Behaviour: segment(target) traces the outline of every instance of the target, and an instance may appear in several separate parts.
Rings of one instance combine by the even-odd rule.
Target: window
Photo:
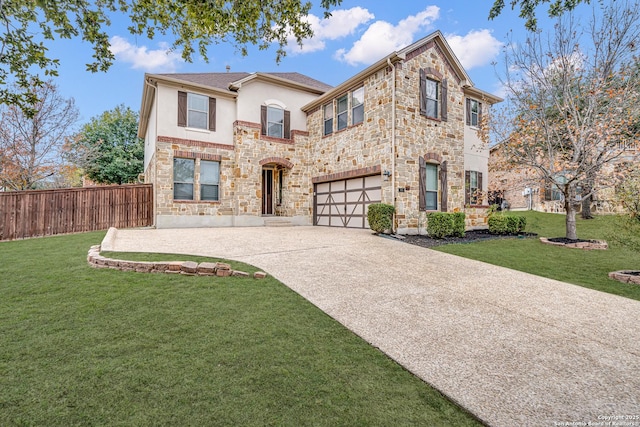
[[[465,205],[476,205],[482,203],[482,173],[477,171],[465,171]]]
[[[187,126],[190,127],[203,129],[207,129],[208,103],[208,97],[191,93],[188,93],[187,102]]]
[[[352,92],[351,100],[352,116],[352,124],[354,125],[363,122],[364,116],[364,86]]]
[[[284,110],[278,107],[268,106],[267,109],[267,135],[271,137],[283,138],[284,122]]]
[[[200,160],[200,199],[208,201],[219,201],[219,185],[220,163],[215,161],[210,161]]]
[[[467,98],[466,101],[466,125],[470,126],[477,127],[481,124],[482,114],[482,105],[479,101]]]
[[[323,109],[324,111],[324,135],[328,135],[332,133],[333,131],[333,102],[331,102],[331,103],[324,105]]]
[[[419,96],[420,110],[420,114],[429,118],[436,119],[443,121],[447,121],[448,114],[447,111],[447,100],[448,88],[447,79],[443,78],[442,74],[431,67],[419,70],[419,88],[420,92]]]
[[[427,163],[425,169],[425,200],[426,204],[425,206],[426,210],[438,210],[438,166],[434,164]]]
[[[346,128],[348,124],[348,95],[345,95],[337,99],[337,130],[341,130]]]
[[[426,115],[429,117],[438,118],[438,103],[439,97],[438,82],[427,78],[426,83]]]
[[[290,124],[290,111],[286,110],[282,107],[275,105],[261,105],[261,135],[263,135],[275,138],[287,139],[291,139]]]
[[[215,131],[216,111],[216,99],[197,94],[178,91],[178,126],[183,127],[187,127]]]
[[[174,191],[173,196],[175,200],[194,200],[194,185],[195,159],[174,158]]]

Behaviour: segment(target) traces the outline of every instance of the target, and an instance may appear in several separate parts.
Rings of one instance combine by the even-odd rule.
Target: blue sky
[[[507,7],[501,16],[490,22],[487,17],[493,1],[486,0],[471,1],[455,0],[450,1],[380,0],[364,1],[346,0],[332,11],[333,17],[328,20],[322,20],[322,10],[315,5],[309,18],[314,27],[316,36],[305,43],[302,49],[293,48],[278,66],[275,62],[275,48],[264,51],[250,48],[248,56],[242,57],[232,46],[224,44],[212,45],[209,51],[209,64],[195,56],[193,63],[184,63],[178,53],[167,53],[167,48],[173,40],[170,36],[160,36],[153,40],[131,35],[127,30],[128,21],[126,15],[114,15],[112,25],[107,29],[117,60],[107,73],[89,73],[84,65],[91,60],[92,51],[90,45],[79,40],[58,40],[51,44],[49,54],[60,59],[59,76],[55,80],[63,97],[74,98],[80,111],[80,124],[122,103],[137,111],[140,106],[144,73],[191,72],[223,72],[228,64],[233,72],[276,71],[285,72],[296,71],[332,85],[337,85],[379,59],[437,30],[442,32],[467,71],[475,85],[481,89],[502,96],[503,92],[496,71],[503,72],[503,46],[509,42],[522,43],[526,38],[524,22],[516,12]],[[546,18],[547,4],[538,10],[539,26],[542,31],[552,31],[553,22]]]

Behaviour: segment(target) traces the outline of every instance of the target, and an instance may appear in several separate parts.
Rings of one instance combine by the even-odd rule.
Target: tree
[[[29,106],[37,113],[29,117],[17,106],[0,105],[0,187],[13,190],[22,190],[33,189],[42,185],[44,180],[56,174],[60,165],[60,150],[64,143],[66,138],[72,135],[78,118],[78,112],[73,99],[65,99],[59,94],[55,85],[50,82],[45,82],[40,86],[35,86],[30,89],[33,96],[29,99],[39,99],[36,103]]]
[[[179,0],[103,0],[95,2],[88,0],[35,1],[31,0],[0,0],[0,24],[4,31],[0,36],[0,104],[18,105],[28,115],[36,114],[32,107],[36,101],[31,87],[43,85],[40,75],[32,69],[37,67],[47,76],[56,76],[59,60],[48,56],[47,42],[57,37],[69,39],[77,36],[93,45],[93,61],[87,64],[87,70],[92,72],[105,71],[112,65],[115,56],[111,53],[107,30],[111,24],[110,15],[117,13],[128,14],[131,24],[128,30],[133,34],[146,36],[152,40],[157,33],[164,35],[170,32],[175,38],[171,49],[180,50],[184,59],[190,62],[196,50],[207,61],[207,48],[213,43],[230,42],[245,56],[249,44],[258,45],[260,49],[266,49],[273,43],[277,44],[276,62],[284,56],[288,37],[292,35],[299,44],[313,33],[306,18],[312,3],[299,0],[227,0],[221,1]],[[329,7],[340,4],[341,0],[320,0],[327,17]],[[11,80],[17,85],[11,89],[4,86]]]
[[[515,9],[518,4],[520,8],[520,17],[526,19],[525,26],[529,31],[537,31],[537,19],[535,13],[535,8],[542,4],[551,2],[548,12],[549,17],[559,17],[564,13],[573,10],[579,4],[583,2],[589,4],[591,0],[510,0],[511,9]],[[505,5],[504,0],[495,0],[489,14],[489,19],[494,19],[502,13]]]
[[[512,119],[512,129],[501,150],[510,165],[534,170],[547,185],[560,190],[563,194],[566,217],[566,238],[577,239],[575,215],[580,202],[580,189],[591,188],[595,176],[599,187],[612,186],[616,183],[599,173],[603,167],[629,157],[638,158],[638,133],[637,119],[640,115],[640,70],[635,53],[640,41],[640,5],[633,3],[613,2],[602,9],[602,15],[595,12],[586,30],[575,22],[571,13],[559,18],[554,33],[546,38],[540,33],[531,33],[523,45],[512,44],[507,54],[507,79],[503,82],[508,92],[508,103]],[[591,197],[591,191],[582,193],[582,197]]]
[[[113,109],[93,118],[81,128],[80,132],[65,148],[66,158],[84,170],[85,175],[90,179],[98,183],[107,184],[119,184],[135,182],[139,174],[143,172],[144,146],[144,141],[137,137],[138,121],[138,114],[127,107],[120,105]]]

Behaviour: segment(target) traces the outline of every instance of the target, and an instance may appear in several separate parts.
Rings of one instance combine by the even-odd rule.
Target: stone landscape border
[[[199,263],[191,261],[163,261],[157,262],[133,261],[114,259],[108,258],[100,255],[101,245],[94,245],[89,249],[87,259],[88,263],[93,267],[98,268],[106,268],[115,269],[123,271],[132,271],[148,273],[157,273],[180,274],[193,276],[242,277],[251,277],[249,273],[237,270],[233,270],[229,264],[220,262],[205,262]],[[264,272],[258,271],[251,276],[256,279],[263,279],[268,275]]]
[[[638,270],[623,270],[619,271],[611,272],[608,274],[609,278],[619,281],[619,282],[640,285],[640,275],[638,275]]]
[[[589,250],[604,250],[608,249],[608,243],[602,240],[580,241],[573,243],[567,243],[555,242],[548,240],[548,238],[541,237],[540,240],[542,243],[557,246],[561,246],[571,248],[575,248]]]

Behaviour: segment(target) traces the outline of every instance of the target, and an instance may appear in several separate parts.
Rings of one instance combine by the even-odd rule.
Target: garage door
[[[314,219],[314,225],[357,228],[369,228],[367,217],[367,211],[369,204],[381,202],[381,175],[374,175],[316,184],[315,188],[314,209],[315,214]]]

